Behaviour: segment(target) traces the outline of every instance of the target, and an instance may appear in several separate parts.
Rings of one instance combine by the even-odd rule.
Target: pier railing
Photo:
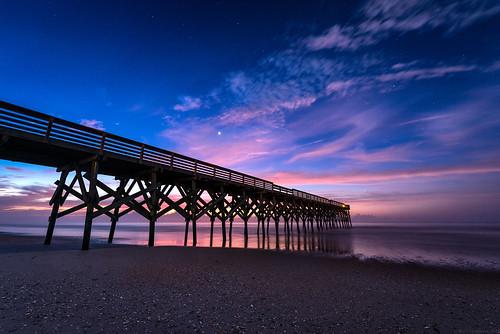
[[[137,160],[138,163],[146,162],[156,164],[164,168],[194,175],[199,175],[223,181],[251,187],[341,207],[348,207],[340,202],[295,189],[292,189],[277,185],[272,182],[243,173],[206,162],[173,152],[129,139],[99,130],[8,103],[0,100],[0,127],[25,134],[33,135],[48,142],[61,142],[73,144],[93,150],[97,154],[110,153]]]

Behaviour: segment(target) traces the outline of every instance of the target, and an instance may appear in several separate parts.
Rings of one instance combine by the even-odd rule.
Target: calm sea
[[[500,270],[500,224],[397,224],[363,224],[354,222],[355,228],[348,230],[337,230],[319,233],[297,233],[295,225],[292,233],[287,237],[280,228],[278,241],[275,236],[273,223],[270,223],[270,236],[263,239],[261,233],[258,237],[256,224],[249,224],[249,234],[248,247],[295,252],[305,252],[336,257],[352,256],[362,259],[376,259],[386,261],[419,263],[433,265],[459,267],[473,269]],[[117,226],[114,243],[141,245],[147,244],[148,234],[148,223],[131,223],[123,222]],[[156,245],[169,245],[182,246],[184,241],[184,223],[157,223],[156,234]],[[29,235],[44,235],[46,226],[42,225],[0,223],[0,232]],[[83,228],[82,224],[59,223],[56,227],[54,238],[62,236],[81,237]],[[229,224],[226,225],[228,236],[226,247],[244,247],[243,228],[241,222],[234,222],[232,239],[229,239]],[[106,243],[110,224],[94,223],[92,233],[92,243]],[[198,247],[210,246],[210,227],[208,223],[198,222]],[[222,246],[221,225],[216,223],[214,231],[213,246],[218,248]],[[80,244],[75,244],[76,249]]]

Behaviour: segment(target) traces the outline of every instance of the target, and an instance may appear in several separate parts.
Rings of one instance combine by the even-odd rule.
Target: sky
[[[500,222],[500,4],[497,0],[445,1],[410,0],[324,1],[0,1],[0,99],[106,131],[262,177],[281,184],[349,203],[354,221],[471,221]],[[54,169],[0,160],[0,220],[46,221],[49,211],[48,200],[57,176]]]

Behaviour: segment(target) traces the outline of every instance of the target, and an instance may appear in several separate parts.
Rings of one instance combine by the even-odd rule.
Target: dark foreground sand
[[[41,238],[0,236],[0,332],[104,332],[108,333],[127,332],[278,332],[373,333],[377,332],[442,333],[454,332],[495,333],[500,332],[500,273],[482,273],[360,261],[353,259],[337,259],[254,250],[160,247],[154,248],[125,246],[97,247],[86,252],[74,249],[80,245],[78,240],[67,240],[49,247],[40,246]]]

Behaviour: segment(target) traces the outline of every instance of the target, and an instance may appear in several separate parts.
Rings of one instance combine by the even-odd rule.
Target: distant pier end
[[[248,221],[253,215],[257,220],[257,233],[269,236],[269,222],[273,220],[277,241],[281,223],[284,233],[290,233],[295,222],[297,231],[322,230],[352,227],[349,205],[301,191],[280,186],[269,181],[95,129],[61,119],[5,102],[0,101],[0,158],[9,160],[54,167],[60,172],[60,178],[56,182],[56,188],[49,203],[52,207],[44,243],[50,245],[57,218],[85,209],[85,221],[82,246],[84,250],[89,248],[93,219],[105,214],[111,221],[108,242],[112,242],[118,219],[130,212],[136,212],[149,222],[149,246],[154,246],[156,221],[163,215],[173,210],[185,219],[184,245],[188,244],[190,225],[192,233],[192,245],[197,246],[196,222],[204,215],[209,216],[211,225],[210,245],[212,245],[215,220],[221,222],[223,247],[226,242],[226,222],[231,235],[234,218],[238,217],[243,221],[245,246],[248,241]],[[113,187],[99,180],[99,175],[114,176],[117,182]],[[81,204],[68,208],[62,208],[69,195],[79,200]]]

